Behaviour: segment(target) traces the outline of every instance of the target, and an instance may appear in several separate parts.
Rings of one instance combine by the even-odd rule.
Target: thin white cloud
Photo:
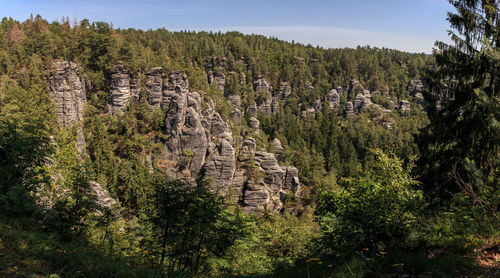
[[[219,31],[223,32],[232,31],[238,31],[245,34],[257,34],[274,37],[291,42],[293,40],[296,42],[329,48],[338,48],[364,46],[368,45],[381,48],[383,47],[417,53],[431,53],[435,40],[419,38],[414,38],[407,35],[402,35],[394,33],[369,31],[353,29],[332,27],[308,26],[236,26],[232,27],[210,28],[193,28],[198,31],[204,30],[207,31]],[[446,41],[446,38],[435,38],[437,40],[441,39]]]

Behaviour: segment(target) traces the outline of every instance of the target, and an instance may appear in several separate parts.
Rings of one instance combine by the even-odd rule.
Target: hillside
[[[263,276],[302,277],[311,270],[315,275],[338,276],[404,275],[455,275],[468,272],[494,276],[498,271],[498,234],[496,218],[483,219],[455,199],[439,199],[417,181],[425,166],[413,167],[422,156],[422,132],[429,125],[427,87],[430,72],[437,69],[435,56],[366,47],[354,49],[325,49],[240,33],[173,32],[163,29],[153,30],[115,29],[107,22],[49,22],[38,16],[22,22],[4,18],[0,24],[0,116],[1,120],[0,205],[2,210],[0,246],[0,274],[15,277],[43,277],[54,273],[63,277],[147,277],[160,275]],[[477,250],[486,251],[481,265],[476,264]],[[475,237],[482,232],[484,240]]]

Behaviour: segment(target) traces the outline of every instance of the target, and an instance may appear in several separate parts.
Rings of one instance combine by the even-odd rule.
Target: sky
[[[205,31],[239,31],[246,34],[258,34],[325,48],[338,48],[362,46],[385,47],[411,52],[431,53],[436,40],[449,42],[447,32],[449,25],[446,19],[448,11],[454,11],[448,0],[0,0],[0,17],[10,17],[23,21],[29,18],[30,14],[39,15],[51,22],[67,16],[72,20],[106,21],[113,24],[115,28],[135,28],[144,30],[162,28],[174,31],[184,30]]]

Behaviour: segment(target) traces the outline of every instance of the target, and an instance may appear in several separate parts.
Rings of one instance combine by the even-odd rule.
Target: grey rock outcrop
[[[259,127],[260,123],[255,117],[251,117],[249,120],[249,125],[254,131],[255,132],[259,130]]]
[[[225,88],[225,84],[226,78],[225,74],[221,72],[218,72],[214,74],[214,78],[213,80],[215,83],[218,89],[224,92]]]
[[[272,99],[270,93],[267,93],[267,98],[261,102],[258,106],[258,111],[268,116],[269,116],[272,114],[273,110],[272,103]]]
[[[246,112],[252,117],[256,117],[258,113],[258,109],[256,104],[254,103],[253,103],[249,105]]]
[[[202,125],[200,110],[200,98],[198,93],[188,93],[188,87],[187,76],[178,71],[169,74],[167,89],[171,93],[171,97],[165,119],[165,133],[168,137],[165,144],[166,159],[176,161],[186,161],[186,167],[193,173],[198,173],[205,161],[209,141],[206,130]]]
[[[242,125],[241,124],[242,115],[241,111],[237,108],[233,108],[233,109],[230,114],[230,118],[232,122],[238,126]]]
[[[235,171],[236,162],[235,157],[235,151],[232,145],[232,138],[227,138],[223,137],[218,145],[211,143],[209,147],[208,153],[204,167],[204,176],[213,178],[214,182],[214,188],[217,193],[223,195],[228,195],[229,191],[233,184],[233,178]]]
[[[346,103],[345,114],[346,118],[350,118],[354,116],[354,108],[353,103],[349,101],[349,102]]]
[[[349,84],[348,91],[348,97],[350,98],[355,95],[362,92],[365,89],[361,85],[359,81],[355,79],[352,79]]]
[[[317,98],[319,99],[316,99],[314,106],[314,108],[315,112],[319,111],[321,108],[322,104],[321,99]]]
[[[272,145],[275,151],[278,152],[282,152],[284,149],[281,144],[281,141],[277,138],[276,138],[272,141]]]
[[[401,100],[399,104],[399,107],[398,108],[400,112],[405,113],[409,113],[410,111],[410,102],[406,100]]]
[[[254,82],[254,88],[255,92],[263,92],[270,93],[272,90],[272,88],[267,81],[260,76],[258,76],[256,80]]]
[[[331,109],[335,109],[339,107],[340,103],[340,96],[338,93],[336,89],[332,89],[329,93],[325,95],[325,100],[328,101],[329,108]]]
[[[353,104],[353,108],[355,112],[361,112],[363,111],[372,104],[370,97],[370,92],[367,90],[365,90],[364,94],[359,93],[354,99]]]
[[[139,78],[131,78],[130,81],[130,91],[132,100],[136,103],[139,103],[140,95],[140,85],[141,83]]]
[[[291,86],[286,82],[282,82],[280,86],[280,88],[277,94],[277,100],[279,101],[286,102],[291,94],[292,90]]]
[[[407,89],[409,93],[411,96],[415,96],[418,93],[422,93],[424,86],[423,81],[417,78],[412,78],[414,79],[411,79],[407,87]]]
[[[412,78],[414,79],[410,80],[409,84],[407,88],[410,95],[415,97],[417,103],[423,106],[425,105],[425,101],[424,98],[423,93],[425,86],[421,79],[416,78]]]
[[[56,106],[56,113],[58,121],[61,126],[66,127],[83,120],[84,109],[86,102],[86,94],[85,79],[81,77],[77,65],[72,62],[63,61],[59,62],[54,62],[55,73],[49,77],[49,88],[51,97],[55,100]]]
[[[298,170],[296,167],[292,166],[286,166],[285,169],[286,174],[285,175],[284,185],[283,189],[287,190],[291,190],[294,194],[298,193],[300,189],[300,182],[298,174]]]
[[[297,195],[299,191],[300,183],[298,177],[298,170],[292,166],[281,167],[278,162],[274,154],[263,151],[259,151],[254,153],[255,159],[255,166],[254,171],[265,177],[261,179],[252,179],[247,182],[247,185],[243,191],[243,210],[252,213],[261,213],[266,209],[270,211],[280,211],[283,207],[283,197],[285,194],[285,190],[290,190],[292,194]]]
[[[63,127],[68,127],[77,124],[81,124],[83,120],[85,104],[87,96],[85,83],[85,79],[79,72],[78,67],[75,63],[66,61],[53,62],[54,71],[49,78],[49,88],[50,94],[56,105],[56,113],[59,124]],[[85,140],[81,125],[77,129],[77,149],[81,152],[83,152],[85,147]]]
[[[240,108],[241,106],[241,96],[239,95],[231,94],[227,96],[228,101],[233,107]]]
[[[121,62],[117,62],[113,67],[113,71],[111,76],[110,93],[110,110],[113,115],[117,115],[121,114],[122,110],[127,106],[131,98],[130,83],[130,77],[128,73]]]
[[[264,114],[269,116],[272,114],[273,108],[272,109],[273,103],[272,96],[271,94],[272,88],[266,80],[259,76],[255,82],[254,80],[254,89],[258,96],[257,99],[257,103],[258,111]]]
[[[94,181],[89,182],[89,187],[94,198],[95,202],[97,206],[97,210],[102,213],[103,209],[112,209],[114,205],[115,207],[117,204],[116,200],[111,197],[109,193],[103,186],[98,183]]]
[[[146,86],[146,90],[148,101],[152,109],[158,109],[162,106],[163,100],[163,68],[159,67],[150,68],[146,74],[147,78]]]

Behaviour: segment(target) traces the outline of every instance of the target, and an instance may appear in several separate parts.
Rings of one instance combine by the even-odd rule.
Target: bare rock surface
[[[328,103],[330,109],[335,109],[339,107],[340,103],[340,96],[337,90],[338,89],[332,89],[325,97],[325,99]]]
[[[74,125],[78,125],[76,137],[77,140],[76,145],[78,150],[83,153],[86,145],[81,124],[83,123],[84,110],[87,98],[85,79],[79,72],[78,66],[73,62],[63,61],[53,62],[53,67],[54,71],[49,78],[49,92],[56,105],[56,114],[59,124],[63,127],[68,127]]]
[[[117,115],[121,114],[122,110],[127,106],[131,98],[130,81],[130,77],[128,73],[121,62],[117,62],[113,67],[113,71],[111,76],[110,93],[110,110],[113,115]]]

